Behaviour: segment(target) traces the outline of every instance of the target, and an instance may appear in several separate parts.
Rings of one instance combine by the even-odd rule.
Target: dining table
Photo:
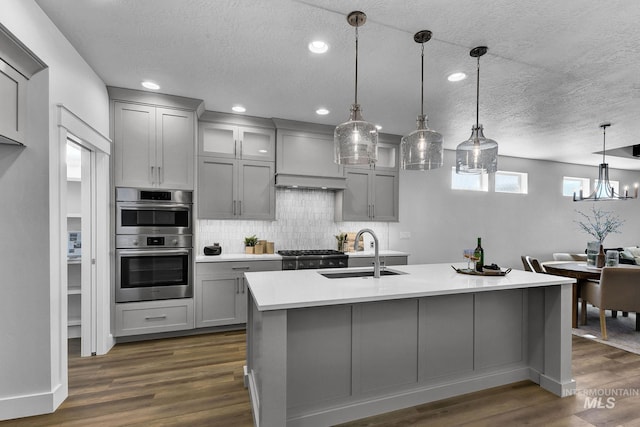
[[[582,263],[560,262],[551,262],[549,263],[541,263],[546,273],[576,279],[576,283],[573,284],[572,299],[572,328],[578,328],[578,301],[580,297],[582,284],[588,281],[599,281],[602,269]]]

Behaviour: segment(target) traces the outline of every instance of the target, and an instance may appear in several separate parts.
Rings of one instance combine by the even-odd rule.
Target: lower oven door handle
[[[159,250],[137,249],[118,249],[117,252],[118,256],[159,256],[186,255],[190,254],[191,249],[163,249]]]
[[[117,202],[117,205],[120,210],[145,210],[154,209],[172,211],[190,210],[193,206],[189,204],[177,203],[158,203],[136,202]]]

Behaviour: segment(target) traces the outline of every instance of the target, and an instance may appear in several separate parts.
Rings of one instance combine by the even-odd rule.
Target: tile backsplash
[[[363,228],[370,228],[377,234],[381,249],[388,249],[389,235],[388,222],[334,222],[335,192],[324,190],[276,188],[276,221],[208,220],[196,220],[196,254],[203,255],[203,246],[218,243],[223,247],[223,253],[244,253],[244,237],[254,235],[261,239],[275,242],[275,251],[285,249],[337,249],[337,242],[334,236],[342,232],[356,232]],[[365,248],[369,248],[372,237],[365,233]]]

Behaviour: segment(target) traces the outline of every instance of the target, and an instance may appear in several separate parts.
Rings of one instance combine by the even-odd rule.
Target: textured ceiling
[[[471,48],[486,44],[490,50],[481,60],[480,95],[480,122],[484,124],[486,137],[497,140],[502,155],[593,165],[601,162],[602,136],[599,124],[606,121],[614,124],[607,132],[607,150],[639,143],[640,123],[640,7],[636,0],[540,0],[523,2],[512,0],[226,0],[35,0],[107,85],[139,89],[141,80],[150,79],[161,85],[161,92],[203,99],[207,110],[229,112],[233,104],[245,105],[248,115],[291,119],[335,125],[346,120],[354,91],[354,30],[344,19],[354,9],[367,13],[367,23],[359,29],[360,41],[358,97],[366,120],[382,125],[384,133],[407,134],[413,130],[420,107],[420,45],[413,41],[413,33],[425,29],[433,31],[433,39],[425,45],[425,110],[431,127],[444,135],[445,148],[452,149],[468,137],[475,119],[476,60],[468,55]],[[640,170],[640,159],[607,155],[607,162],[614,168]],[[323,55],[310,54],[306,45],[317,37],[329,42],[330,51]],[[453,71],[465,71],[470,77],[455,84],[445,78]],[[322,105],[332,112],[327,116],[317,116],[314,111]]]

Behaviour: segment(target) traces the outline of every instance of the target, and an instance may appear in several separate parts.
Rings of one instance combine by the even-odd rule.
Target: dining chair
[[[640,268],[610,267],[606,267],[601,270],[600,282],[590,281],[583,283],[581,291],[582,305],[582,323],[586,322],[586,303],[589,302],[594,306],[599,308],[599,312],[601,332],[603,340],[607,340],[606,324],[605,317],[605,310],[619,310],[636,313],[636,323],[635,327],[636,331],[640,331]]]
[[[537,273],[545,273],[545,271],[539,261],[535,258],[533,258],[527,255],[528,256],[521,256],[522,261],[525,269],[525,271],[529,271]]]

